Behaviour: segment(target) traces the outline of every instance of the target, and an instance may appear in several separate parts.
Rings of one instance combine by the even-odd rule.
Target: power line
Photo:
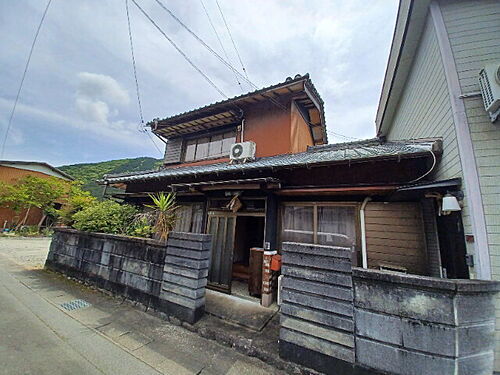
[[[0,154],[0,158],[3,159],[6,143],[11,126],[13,118],[17,105],[23,85],[27,72],[34,49],[38,36],[47,13],[52,0],[48,0],[48,2],[46,6],[35,34],[26,63],[14,103],[8,122],[4,138],[2,144]]]
[[[224,97],[228,100],[228,96],[220,89],[218,87],[201,69],[197,67],[194,63],[177,45],[155,22],[140,6],[135,0],[131,0],[135,5],[143,14],[155,27],[169,42],[182,56],[190,65],[204,77],[206,81]]]
[[[242,60],[235,42],[231,32],[228,24],[222,10],[218,1],[219,0],[216,0],[216,3],[224,23],[233,45],[245,76],[248,81],[248,75]]]
[[[344,135],[330,130],[327,130],[327,133],[329,133],[334,136],[335,136],[348,140],[360,140],[360,138],[357,138],[349,136]]]
[[[144,129],[144,133],[146,133],[151,141],[153,143],[155,147],[162,156],[163,153],[154,141],[154,140],[151,135],[147,130],[148,129]]]
[[[200,0],[202,6],[209,22],[216,36],[220,46],[222,50],[227,61],[229,62],[230,60],[219,35],[206,8],[204,3],[203,0]],[[235,74],[235,78],[237,82],[241,89],[243,89],[236,73],[232,72]]]
[[[129,38],[131,51],[131,56],[136,89],[139,113],[141,122],[138,130],[143,133],[146,133],[153,144],[160,154],[163,154],[159,147],[157,145],[152,137],[145,127],[144,124],[144,119],[141,101],[140,96],[140,92],[137,74],[135,56],[133,44],[133,40],[131,26],[128,0],[125,0],[126,10],[128,29]]]
[[[144,131],[144,120],[142,106],[140,96],[140,91],[138,82],[136,64],[134,50],[130,18],[128,0],[125,0],[128,29],[129,40],[131,52],[131,56],[134,76],[136,88],[136,93],[138,104],[139,113],[141,122],[139,126],[139,131]]]
[[[177,17],[176,17],[174,13],[158,0],[155,0],[167,13],[187,31],[200,43],[223,63],[227,67],[240,77],[241,79],[245,81],[257,91],[258,87],[246,77],[243,75],[236,69],[227,61],[222,57],[214,50],[202,39],[193,31]],[[272,97],[268,97],[274,104],[283,110],[287,110],[285,106],[284,106],[273,98]],[[135,0],[131,0],[135,2],[136,4]],[[171,39],[167,37],[170,40]]]

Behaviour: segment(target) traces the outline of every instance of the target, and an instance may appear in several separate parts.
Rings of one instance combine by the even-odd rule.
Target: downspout
[[[243,117],[241,124],[241,140],[239,141],[244,142],[244,132],[245,120]]]
[[[373,198],[369,197],[366,197],[363,201],[360,210],[360,216],[361,236],[361,240],[362,262],[362,267],[366,269],[368,267],[367,262],[367,255],[366,238],[365,217],[365,208],[367,204]]]

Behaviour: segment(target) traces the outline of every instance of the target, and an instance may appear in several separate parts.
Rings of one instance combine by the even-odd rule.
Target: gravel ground
[[[51,238],[49,237],[39,237],[35,238],[29,237],[0,237],[0,254],[6,257],[25,268],[38,269],[43,268],[49,249]]]

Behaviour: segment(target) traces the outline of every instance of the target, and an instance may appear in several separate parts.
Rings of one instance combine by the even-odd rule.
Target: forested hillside
[[[100,198],[102,193],[102,186],[98,185],[95,181],[102,178],[104,174],[110,174],[132,172],[156,169],[161,165],[161,159],[157,159],[148,157],[139,157],[141,158],[113,160],[95,163],[87,163],[68,165],[57,167],[77,179],[83,182],[83,188],[91,193],[95,196]]]

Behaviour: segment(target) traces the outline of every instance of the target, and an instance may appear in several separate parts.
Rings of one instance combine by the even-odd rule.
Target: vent
[[[486,111],[488,111],[492,122],[496,121],[500,112],[500,64],[491,64],[486,66],[480,71],[479,76],[479,83],[484,105]]]

